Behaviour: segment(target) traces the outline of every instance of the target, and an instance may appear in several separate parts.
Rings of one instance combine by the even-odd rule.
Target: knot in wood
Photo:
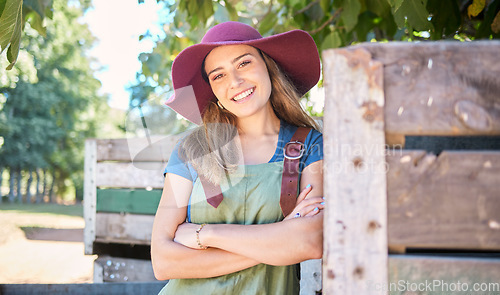
[[[371,123],[375,121],[383,121],[383,112],[382,108],[375,102],[372,101],[368,102],[364,102],[361,107],[365,110],[364,111],[362,118],[366,121],[370,123]]]

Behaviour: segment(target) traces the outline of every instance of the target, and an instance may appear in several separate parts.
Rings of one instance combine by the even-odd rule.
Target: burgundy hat
[[[215,96],[209,84],[202,76],[202,65],[205,58],[215,47],[226,45],[235,45],[240,44],[253,46],[264,52],[274,60],[291,80],[301,96],[311,89],[318,82],[320,75],[320,63],[318,51],[315,42],[307,32],[300,30],[295,30],[263,38],[257,30],[250,26],[239,22],[224,22],[213,27],[205,34],[200,43],[191,46],[183,50],[175,59],[172,66],[172,75],[174,94],[165,104],[192,122],[198,124],[202,123],[201,115],[209,103]]]

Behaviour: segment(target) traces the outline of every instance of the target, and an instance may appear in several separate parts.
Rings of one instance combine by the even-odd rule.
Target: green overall
[[[239,170],[231,174],[230,178],[220,183],[224,198],[218,208],[214,208],[207,202],[204,191],[199,178],[195,180],[188,208],[188,219],[193,223],[200,223],[255,224],[262,224],[278,222],[284,218],[280,207],[280,198],[283,161],[276,162],[241,166]],[[159,294],[164,295],[201,294],[254,295],[288,295],[299,294],[299,272],[298,265],[282,266],[275,266],[260,264],[250,268],[223,276],[205,279],[171,279]]]

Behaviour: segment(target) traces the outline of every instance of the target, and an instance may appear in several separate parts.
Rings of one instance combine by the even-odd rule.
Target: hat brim
[[[307,32],[300,30],[291,31],[263,38],[245,41],[227,41],[196,44],[185,49],[177,56],[172,65],[172,71],[174,94],[166,103],[167,105],[193,123],[200,124],[202,115],[209,102],[215,97],[209,84],[203,78],[201,71],[203,60],[215,47],[227,45],[248,45],[259,49],[267,54],[279,65],[295,86],[301,96],[308,92],[318,82],[320,75],[320,64],[318,51],[315,42]]]

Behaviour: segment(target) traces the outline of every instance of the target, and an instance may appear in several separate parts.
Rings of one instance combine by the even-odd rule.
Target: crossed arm
[[[275,265],[289,265],[309,259],[320,258],[322,254],[322,228],[323,224],[321,211],[313,211],[317,207],[322,209],[322,160],[309,165],[302,173],[300,186],[301,190],[296,206],[292,213],[281,222],[257,225],[217,224],[210,224],[203,228],[199,235],[201,243],[209,248],[205,250],[200,250],[197,243],[195,231],[200,226],[196,224],[186,223],[187,205],[192,186],[192,182],[182,177],[172,174],[167,174],[162,196],[154,222],[151,246],[151,252],[154,272],[157,279],[161,280],[177,278],[204,278],[222,275],[245,269],[260,263]],[[299,210],[304,218],[290,218]],[[310,183],[311,187],[305,188]]]

